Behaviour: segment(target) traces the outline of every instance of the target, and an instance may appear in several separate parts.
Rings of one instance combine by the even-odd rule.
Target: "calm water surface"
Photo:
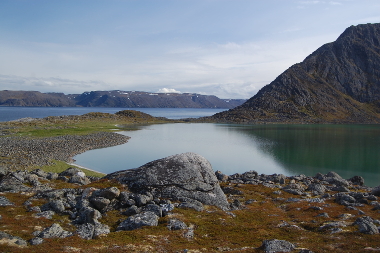
[[[221,124],[188,124],[182,123],[145,126],[137,131],[127,131],[122,133],[132,138],[126,144],[109,148],[89,151],[75,157],[77,164],[106,173],[138,167],[150,161],[171,155],[186,152],[194,152],[200,154],[210,161],[214,170],[219,170],[228,175],[253,170],[266,174],[282,173],[289,176],[303,174],[313,177],[317,172],[326,173],[333,170],[346,179],[356,175],[364,176],[367,185],[373,186],[380,185],[380,127],[376,125],[243,125]]]
[[[205,116],[209,116],[228,109],[189,108],[114,108],[92,107],[0,107],[0,122],[7,121],[15,120],[28,117],[35,118],[42,118],[50,116],[75,115],[80,115],[91,112],[95,112],[114,113],[123,110],[135,110],[150,114],[150,115],[158,117],[165,117],[170,119],[191,118],[196,118]]]

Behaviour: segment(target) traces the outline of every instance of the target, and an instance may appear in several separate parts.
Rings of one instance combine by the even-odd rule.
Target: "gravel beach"
[[[0,138],[0,165],[13,169],[22,169],[33,166],[40,166],[49,165],[52,160],[58,160],[70,163],[74,162],[73,161],[72,157],[89,150],[114,146],[126,143],[128,141],[129,137],[117,133],[101,132],[85,135],[68,135],[55,137],[39,138],[17,137],[13,136]]]

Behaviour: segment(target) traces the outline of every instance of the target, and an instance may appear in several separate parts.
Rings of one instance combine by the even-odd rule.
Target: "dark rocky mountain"
[[[30,106],[53,107],[64,107],[75,106],[75,102],[68,96],[62,93],[43,93],[36,91],[13,91],[5,90],[0,92],[0,106]]]
[[[254,96],[242,105],[228,111],[219,113],[211,117],[212,120],[225,121],[258,123],[263,122],[328,123],[380,123],[380,24],[366,24],[348,27],[339,37],[336,41],[322,46],[300,63],[293,65],[279,76],[272,82],[264,87]]]
[[[14,106],[69,107],[114,107],[137,108],[233,108],[244,103],[247,100],[241,99],[220,99],[215,96],[186,93],[179,94],[175,93],[154,93],[135,91],[93,91],[80,94],[74,94],[66,95],[62,93],[43,93],[36,91],[11,91],[5,90],[0,92],[0,106]]]

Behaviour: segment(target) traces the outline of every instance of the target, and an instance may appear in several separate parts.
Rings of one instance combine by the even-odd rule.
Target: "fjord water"
[[[210,116],[216,113],[223,111],[228,109],[193,108],[119,108],[111,107],[113,108],[101,107],[0,107],[0,122],[15,120],[28,117],[33,118],[42,118],[50,116],[75,115],[81,115],[92,112],[115,113],[124,110],[135,110],[150,114],[151,115],[157,117],[165,117],[170,119],[191,118],[196,118],[206,116]]]
[[[144,126],[136,131],[126,131],[121,133],[131,137],[128,143],[119,146],[89,151],[75,157],[77,164],[106,173],[122,170],[136,168],[150,161],[171,155],[186,152],[194,152],[200,154],[210,161],[214,170],[219,170],[226,174],[242,173],[251,170],[266,174],[284,174],[288,176],[303,174],[313,177],[317,172],[326,173],[333,170],[346,179],[358,175],[365,177],[365,184],[371,186],[380,185],[380,126],[374,125],[245,125],[223,124],[193,124],[179,123],[177,124],[168,124]]]

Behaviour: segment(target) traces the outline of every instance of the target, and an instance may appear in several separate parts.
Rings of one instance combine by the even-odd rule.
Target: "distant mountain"
[[[0,106],[30,106],[53,107],[114,107],[137,108],[223,108],[230,109],[242,104],[247,100],[241,99],[219,99],[218,97],[210,95],[203,95],[191,93],[154,93],[135,91],[93,91],[80,94],[74,94],[66,95],[62,93],[43,93],[36,91],[11,91],[5,90],[0,92]]]
[[[212,116],[211,120],[234,122],[250,122],[254,123],[267,122],[334,123],[380,123],[380,24],[367,24],[348,27],[339,37],[336,41],[322,46],[300,63],[293,65],[241,106]]]

